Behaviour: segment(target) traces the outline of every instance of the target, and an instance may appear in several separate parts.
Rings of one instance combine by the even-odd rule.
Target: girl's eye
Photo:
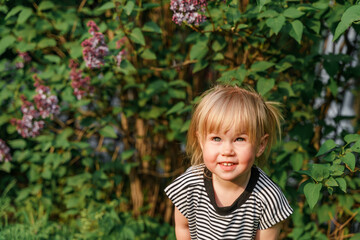
[[[216,142],[220,142],[221,140],[221,138],[217,137],[213,137],[212,140]]]
[[[240,142],[245,141],[245,138],[239,137],[235,139],[237,140],[234,140]]]

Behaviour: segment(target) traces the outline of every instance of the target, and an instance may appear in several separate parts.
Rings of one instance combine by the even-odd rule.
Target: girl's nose
[[[233,147],[231,143],[228,143],[224,142],[222,148],[222,155],[233,155],[234,153]]]

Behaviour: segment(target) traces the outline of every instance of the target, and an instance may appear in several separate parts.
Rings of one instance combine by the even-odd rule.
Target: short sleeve
[[[193,201],[193,197],[191,197],[192,190],[191,190],[194,186],[198,186],[201,181],[201,172],[197,169],[190,167],[187,171],[174,180],[171,184],[166,187],[164,191],[169,198],[172,202],[185,217],[188,218],[188,213],[189,205],[191,205]]]
[[[266,180],[269,181],[264,184],[264,193],[262,196],[262,213],[260,217],[260,222],[259,229],[261,230],[269,228],[280,222],[285,220],[292,214],[293,210],[290,206],[286,198],[278,186],[273,182],[269,179]]]

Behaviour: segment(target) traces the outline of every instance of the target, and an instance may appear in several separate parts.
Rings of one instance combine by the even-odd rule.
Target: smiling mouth
[[[231,166],[236,165],[236,163],[226,162],[221,162],[220,165],[227,166]]]

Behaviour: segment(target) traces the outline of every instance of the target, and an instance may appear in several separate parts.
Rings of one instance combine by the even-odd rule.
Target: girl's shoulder
[[[203,164],[199,164],[201,165],[197,165],[189,167],[185,172],[175,179],[173,183],[177,183],[178,182],[182,184],[182,185],[187,184],[195,183],[201,181],[203,181],[204,171],[205,165]]]
[[[204,169],[204,165],[199,165],[197,166],[193,166],[189,168],[182,174],[174,180],[171,184],[167,186],[164,190],[166,194],[177,208],[182,212],[184,216],[186,216],[186,212],[183,208],[184,201],[189,197],[192,199],[195,199],[191,196],[196,193],[197,194],[204,191],[204,173],[203,175]]]
[[[264,171],[258,167],[257,168],[259,172],[259,177],[256,185],[254,189],[254,193],[263,201],[267,202],[271,202],[277,199],[276,201],[279,199],[284,199],[285,197],[281,189]]]

